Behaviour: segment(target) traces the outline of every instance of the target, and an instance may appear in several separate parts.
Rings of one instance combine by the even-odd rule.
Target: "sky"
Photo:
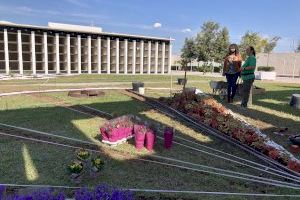
[[[201,25],[207,21],[213,21],[218,22],[221,26],[225,26],[229,29],[231,42],[238,43],[243,35],[246,31],[251,31],[260,33],[264,37],[269,38],[275,36],[280,36],[281,38],[274,52],[290,52],[300,41],[300,0],[250,0],[252,1],[240,0],[233,1],[225,0],[53,0],[49,1],[41,0],[0,0],[0,21],[7,21],[18,23],[47,26],[48,22],[66,23],[82,25],[90,25],[102,27],[104,32],[113,32],[144,35],[150,36],[169,37],[175,39],[173,46],[173,53],[178,54],[186,37],[195,37],[201,29]]]

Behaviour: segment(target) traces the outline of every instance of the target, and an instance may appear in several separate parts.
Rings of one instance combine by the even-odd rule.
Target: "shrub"
[[[220,73],[222,66],[215,66],[213,70],[214,73]]]
[[[259,71],[261,71],[268,72],[275,71],[275,68],[272,66],[260,66],[256,69]]]

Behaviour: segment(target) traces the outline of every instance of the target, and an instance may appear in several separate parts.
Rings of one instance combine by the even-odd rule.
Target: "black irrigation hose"
[[[286,167],[275,161],[258,151],[253,149],[230,137],[225,135],[219,131],[214,129],[213,128],[206,125],[201,122],[199,122],[189,116],[166,105],[158,101],[140,94],[138,94],[130,90],[125,90],[128,92],[144,99],[145,99],[145,103],[164,113],[168,113],[169,116],[173,116],[173,118],[177,118],[182,120],[190,124],[191,124],[199,130],[200,130],[205,133],[213,135],[234,145],[237,146],[246,152],[258,158],[263,161],[270,166],[271,166],[284,172],[287,172],[290,177],[296,178],[300,180],[300,174],[291,170]],[[139,98],[133,97],[137,99]]]

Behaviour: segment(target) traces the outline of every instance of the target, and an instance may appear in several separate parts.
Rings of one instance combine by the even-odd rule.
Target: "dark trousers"
[[[249,100],[249,96],[251,91],[252,84],[253,86],[254,79],[249,79],[251,80],[244,80],[243,83],[243,87],[242,91],[243,89],[242,96],[242,101],[241,105],[244,107],[248,107],[247,106]]]
[[[226,74],[227,83],[228,85],[227,90],[228,100],[233,99],[236,93],[237,87],[237,83],[236,83],[239,76],[239,73],[235,73],[237,74]]]

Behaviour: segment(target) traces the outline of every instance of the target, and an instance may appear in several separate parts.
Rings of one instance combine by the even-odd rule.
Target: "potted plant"
[[[111,120],[107,122],[101,127],[100,126],[100,130],[102,137],[102,142],[112,145],[114,145],[122,142],[132,137],[133,137],[133,120],[134,116],[130,115],[126,115]]]
[[[132,82],[132,87],[133,89],[132,90],[136,92],[139,92],[139,88],[144,88],[144,83],[142,82]]]
[[[90,157],[90,153],[86,150],[85,149],[81,149],[77,151],[77,158],[82,161],[86,162],[89,158]]]
[[[276,75],[275,68],[271,66],[260,66],[257,68],[257,72],[255,73],[256,79],[263,80],[274,80],[276,79]]]
[[[135,142],[135,146],[137,150],[139,150],[143,148],[144,147],[145,139],[146,136],[145,136],[148,130],[148,128],[143,124],[138,124],[134,125]]]
[[[173,141],[174,129],[171,127],[166,127],[164,131],[164,146],[166,149],[170,149],[172,146]]]
[[[70,174],[71,179],[76,183],[80,183],[81,180],[80,177],[82,173],[83,169],[83,163],[79,161],[75,161],[71,163],[67,166],[67,168]]]
[[[97,158],[93,158],[91,161],[91,168],[93,172],[98,172],[103,169],[104,163],[104,161],[99,157],[95,157]]]
[[[148,129],[145,136],[146,142],[145,147],[146,145],[146,149],[149,151],[152,151],[153,150],[156,139],[156,135],[154,130],[155,130],[153,126],[155,125],[153,125],[149,128]]]

